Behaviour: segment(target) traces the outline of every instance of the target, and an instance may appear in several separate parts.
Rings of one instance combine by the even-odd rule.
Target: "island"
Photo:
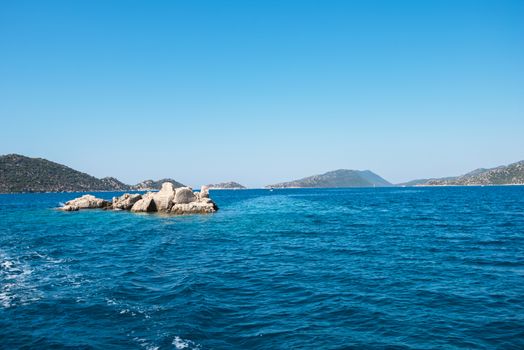
[[[113,197],[112,201],[108,201],[89,194],[70,200],[57,209],[64,211],[77,211],[83,209],[127,210],[133,212],[155,212],[177,214],[204,214],[217,212],[218,206],[209,198],[209,192],[206,186],[201,187],[200,192],[194,191],[189,187],[183,187],[175,188],[171,182],[164,182],[159,192],[148,192],[144,194],[133,193],[135,194],[126,193],[118,197]]]
[[[236,182],[221,182],[223,183],[214,184],[210,184],[206,186],[210,189],[218,190],[227,189],[246,189],[246,187]]]
[[[172,184],[176,188],[181,187],[185,187],[185,185],[173,179],[169,178],[163,178],[165,179],[157,180],[145,180],[135,185],[130,186],[130,189],[138,191],[142,191],[146,190],[148,191],[155,190],[159,190],[162,188],[162,184],[168,182]]]
[[[388,187],[393,186],[391,183],[369,170],[356,170],[341,169],[332,171],[319,175],[310,176],[297,180],[269,185],[265,188],[336,188],[359,187]]]

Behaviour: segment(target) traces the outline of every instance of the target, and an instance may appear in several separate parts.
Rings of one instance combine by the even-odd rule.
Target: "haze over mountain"
[[[419,179],[411,180],[406,182],[395,184],[397,186],[408,187],[425,185],[426,184],[430,181],[435,180],[449,180],[457,178],[455,177],[444,177],[442,178],[431,178]]]
[[[297,180],[265,186],[271,188],[330,188],[353,187],[388,187],[393,186],[391,183],[371,171],[367,170],[362,171],[356,170],[339,169],[339,170],[332,171],[319,175],[310,176]]]

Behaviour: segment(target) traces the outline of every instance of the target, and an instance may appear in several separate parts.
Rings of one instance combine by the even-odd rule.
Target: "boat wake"
[[[29,266],[16,259],[11,258],[4,253],[0,251],[0,306],[4,308],[9,308],[18,305],[24,305],[39,299],[38,293],[35,293],[29,282],[33,270],[29,268]]]

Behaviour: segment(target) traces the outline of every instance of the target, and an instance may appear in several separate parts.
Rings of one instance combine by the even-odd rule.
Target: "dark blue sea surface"
[[[0,348],[165,349],[481,349],[524,349],[524,187],[499,187],[326,189],[215,191],[210,194],[221,208],[215,215],[171,216],[104,211],[59,212],[52,208],[78,194],[38,194],[0,195]],[[110,199],[114,193],[100,193]]]

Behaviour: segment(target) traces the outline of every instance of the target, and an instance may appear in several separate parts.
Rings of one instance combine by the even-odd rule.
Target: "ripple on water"
[[[50,208],[71,198],[71,194],[0,196],[0,340],[13,348],[215,349],[337,349],[341,348],[456,349],[524,348],[524,214],[524,188],[493,188],[282,190],[213,191],[212,195],[221,209],[214,215],[174,217],[98,211],[73,213],[56,212]],[[31,214],[23,202],[31,202]]]

